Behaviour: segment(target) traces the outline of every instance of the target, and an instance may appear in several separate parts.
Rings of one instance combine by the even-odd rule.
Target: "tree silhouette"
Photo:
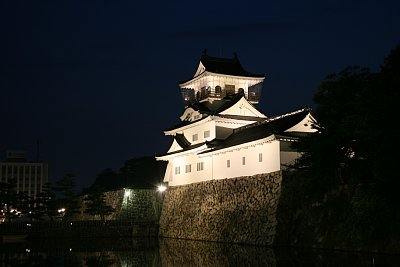
[[[10,179],[6,182],[1,182],[0,185],[0,202],[2,206],[5,210],[5,220],[6,222],[10,222],[15,216],[13,212],[12,212],[14,207],[15,209],[18,202],[18,200],[16,192],[16,180],[14,179]]]
[[[61,179],[62,180],[57,181],[54,190],[60,194],[60,198],[58,198],[58,208],[64,208],[65,212],[62,220],[67,220],[72,218],[76,214],[80,214],[80,203],[76,193],[75,194],[76,185],[75,176],[72,174],[68,174]]]
[[[34,201],[34,207],[32,212],[32,216],[37,219],[43,219],[46,215],[51,220],[53,221],[55,216],[57,216],[57,211],[55,194],[52,190],[51,185],[50,183],[47,183],[43,185],[42,190],[36,197]]]
[[[394,127],[398,120],[398,103],[400,103],[400,46],[396,46],[386,58],[380,72],[372,73],[368,68],[349,67],[337,74],[330,75],[322,82],[314,96],[314,101],[316,105],[314,116],[318,122],[316,133],[298,142],[294,146],[304,153],[296,167],[306,171],[302,181],[302,189],[309,197],[327,206],[326,196],[335,191],[339,192],[345,187],[349,198],[340,200],[347,208],[343,216],[346,220],[340,224],[347,235],[361,240],[383,240],[387,237],[393,238],[400,235],[397,223],[400,219],[400,212],[395,203],[400,202],[398,191],[400,184],[398,177],[397,163],[398,159],[390,155],[400,149],[400,142]]]
[[[85,212],[89,213],[91,215],[96,216],[100,216],[101,221],[105,222],[107,216],[111,214],[116,210],[106,203],[105,198],[104,188],[100,186],[94,186],[90,191],[86,197],[84,199],[86,203],[86,207]]]

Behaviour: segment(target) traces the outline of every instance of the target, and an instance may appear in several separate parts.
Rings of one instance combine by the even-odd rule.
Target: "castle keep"
[[[254,244],[272,244],[276,225],[275,213],[279,198],[281,179],[281,170],[294,163],[300,154],[292,149],[290,144],[305,135],[314,132],[312,125],[315,121],[308,109],[302,109],[274,117],[267,117],[254,106],[259,103],[264,76],[247,72],[242,66],[236,54],[231,59],[212,57],[204,52],[192,79],[180,83],[184,105],[184,110],[180,118],[181,122],[175,126],[164,131],[165,135],[173,136],[174,140],[166,154],[157,156],[157,160],[163,160],[168,162],[164,178],[169,187],[165,196],[160,223],[160,235],[167,237]]]

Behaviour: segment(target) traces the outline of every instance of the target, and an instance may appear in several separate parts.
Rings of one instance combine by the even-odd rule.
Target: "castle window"
[[[231,85],[227,84],[226,83],[225,88],[226,95],[231,95],[235,94],[235,85]]]
[[[210,131],[208,130],[206,131],[204,131],[204,138],[206,138],[210,137]]]
[[[198,162],[197,165],[197,171],[201,171],[204,170],[204,162]]]
[[[201,92],[200,94],[200,98],[203,99],[207,97],[208,97],[208,91],[206,86],[203,86],[200,91]]]
[[[227,160],[227,168],[230,168],[230,160]]]
[[[192,141],[197,141],[198,139],[198,134],[194,134],[192,137]]]
[[[245,165],[246,164],[245,157],[242,157],[242,165]]]
[[[186,173],[190,173],[191,171],[191,165],[190,164],[185,166],[185,171]]]
[[[262,154],[263,153],[259,153],[259,162],[262,162],[263,161]]]
[[[222,95],[222,91],[221,86],[216,86],[215,89],[215,95],[219,97],[220,96]]]
[[[176,166],[175,169],[175,173],[176,175],[180,174],[180,166]]]

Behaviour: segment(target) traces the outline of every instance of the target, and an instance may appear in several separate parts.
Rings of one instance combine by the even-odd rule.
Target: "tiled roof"
[[[227,139],[221,140],[216,139],[212,141],[208,144],[212,149],[212,151],[234,146],[245,143],[258,140],[269,136],[274,134],[284,136],[295,138],[301,137],[305,133],[299,133],[293,132],[289,133],[284,131],[295,125],[305,118],[310,111],[309,109],[303,109],[301,111],[284,116],[280,116],[275,118],[268,119],[262,122],[258,122],[235,129],[231,135]]]
[[[233,58],[226,58],[214,57],[207,55],[206,51],[204,51],[200,60],[203,65],[207,71],[215,73],[230,75],[238,76],[253,77],[265,77],[261,74],[255,74],[248,72],[244,70],[240,62],[236,53],[235,53]]]
[[[175,139],[179,145],[180,146],[183,148],[186,148],[190,146],[192,144],[185,138],[184,134],[179,134],[178,132],[175,136]]]
[[[197,111],[198,111],[203,114],[210,115],[216,115],[221,112],[229,108],[239,101],[244,96],[242,93],[238,93],[231,96],[228,96],[220,100],[214,100],[213,103],[208,102],[208,101],[193,103],[188,106],[188,108],[190,107]],[[199,121],[200,120],[195,120],[197,121],[183,121],[180,123],[170,128],[164,130],[164,131],[168,131],[182,127],[186,126]],[[239,119],[244,119],[238,117],[245,117],[243,116],[234,116],[232,115],[229,117]],[[247,120],[251,118],[255,118],[253,117],[247,117]],[[204,119],[208,117],[209,116],[206,116],[201,119]]]
[[[209,116],[206,116],[198,120],[194,121],[187,121],[185,120],[177,124],[170,128],[164,129],[164,131],[172,131],[172,130],[180,128],[194,123],[198,122],[207,118]]]
[[[245,95],[242,93],[238,93],[231,95],[227,96],[222,99],[218,100],[214,100],[211,104],[209,101],[200,102],[196,102],[189,105],[189,107],[191,107],[196,110],[197,110],[202,113],[212,114],[212,115],[220,113],[229,108],[238,102]]]
[[[215,139],[206,143],[210,150],[201,153],[207,153],[230,147],[262,139],[274,134],[276,138],[282,139],[286,138],[291,139],[297,139],[305,136],[309,134],[304,132],[284,132],[288,129],[294,126],[303,120],[311,111],[310,109],[306,108],[300,110],[260,121],[235,129],[229,137],[225,139]],[[182,152],[198,148],[205,143],[187,146],[183,149],[172,153],[168,153],[168,155]]]
[[[203,142],[201,143],[195,144],[184,148],[176,151],[171,152],[164,154],[157,155],[156,157],[168,156],[181,153],[184,152],[186,152],[200,147],[207,143],[208,142]]]

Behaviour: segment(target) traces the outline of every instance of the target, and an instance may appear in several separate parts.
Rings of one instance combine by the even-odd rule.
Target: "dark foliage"
[[[63,178],[56,182],[54,189],[59,195],[57,201],[58,208],[64,208],[65,212],[63,218],[65,220],[71,219],[75,215],[80,213],[80,203],[75,192],[76,188],[76,182],[74,174],[66,174]]]
[[[164,174],[166,166],[166,162],[162,161],[156,161],[155,157],[149,156],[131,159],[126,161],[124,165],[120,170],[120,172],[116,172],[108,168],[101,172],[97,177],[92,187],[97,186],[103,187],[107,190],[114,190],[124,188],[132,188],[149,189],[154,188],[162,181]]]
[[[86,212],[91,215],[97,216],[98,215],[103,222],[105,222],[106,216],[111,214],[116,210],[107,204],[105,198],[104,188],[101,188],[103,187],[97,185],[97,186],[92,187],[88,194],[85,198],[84,200],[86,203],[86,207],[85,212]]]
[[[31,200],[32,203],[33,201],[33,205],[31,205],[31,212],[32,212],[31,216],[36,219],[43,219],[44,217],[48,217],[49,219],[53,221],[58,214],[57,210],[55,193],[52,191],[50,183],[46,183],[43,187],[41,192],[37,195],[35,200]]]
[[[337,204],[332,207],[328,207],[335,193],[346,188],[347,197],[341,198],[345,203],[342,216],[345,220],[337,224],[336,230],[347,236],[360,240],[383,240],[387,238],[399,240],[399,231],[397,223],[400,218],[400,212],[394,203],[400,203],[400,195],[398,191],[400,187],[400,178],[398,180],[397,159],[394,155],[400,148],[400,144],[396,130],[399,112],[397,106],[400,100],[400,46],[397,46],[386,58],[380,72],[372,74],[369,69],[356,67],[349,67],[337,74],[328,76],[321,84],[314,96],[316,107],[314,115],[319,124],[315,126],[317,133],[296,144],[296,148],[305,152],[297,167],[302,170],[302,188],[309,197],[309,203],[318,202],[326,209],[332,211]]]
[[[15,216],[16,215],[12,212],[12,208],[16,208],[15,207],[18,202],[18,198],[16,192],[16,181],[15,179],[11,179],[6,182],[1,182],[0,185],[0,199],[1,209],[5,209],[5,221],[8,222],[12,220]]]

